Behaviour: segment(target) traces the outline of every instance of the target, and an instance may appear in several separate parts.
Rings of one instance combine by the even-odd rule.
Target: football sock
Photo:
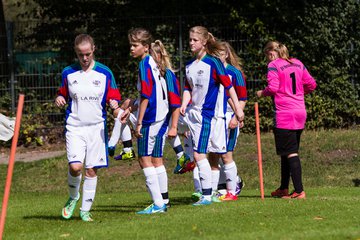
[[[295,192],[300,193],[303,191],[302,176],[302,171],[301,167],[300,158],[297,156],[292,157],[288,158],[290,169],[291,176],[293,183],[295,191]]]
[[[162,165],[160,166],[155,168],[158,178],[159,185],[160,191],[162,195],[164,203],[166,204],[169,202],[168,195],[168,178],[166,170],[164,165]]]
[[[132,147],[128,148],[130,147],[126,147],[122,150],[126,153],[131,152],[132,151]]]
[[[235,195],[236,188],[237,182],[237,167],[234,161],[228,164],[224,164],[224,170],[226,177],[226,181],[227,191]]]
[[[118,118],[115,118],[114,121],[114,126],[112,132],[111,137],[108,144],[111,147],[116,146],[117,142],[118,143],[121,133],[122,124]],[[117,116],[120,116],[123,112],[123,110],[121,108]]]
[[[191,136],[187,136],[189,137],[185,137],[183,138],[184,144],[184,149],[186,154],[190,157],[191,161],[194,161],[194,156],[193,145]]]
[[[174,138],[170,138],[172,139],[167,138],[169,139],[169,142],[171,146],[175,152],[177,156],[177,160],[178,159],[183,155],[184,151],[184,150],[181,144],[180,138],[178,135]]]
[[[68,172],[68,180],[69,194],[72,199],[77,199],[79,197],[78,195],[80,187],[81,179],[82,179],[82,175],[80,172],[80,175],[75,177],[70,174],[70,172]]]
[[[211,180],[211,168],[209,162],[207,158],[197,161],[197,164],[199,169],[199,173],[200,181],[202,188],[202,193],[205,199],[210,200],[211,198],[212,191]]]
[[[219,181],[220,171],[217,169],[212,169],[211,171],[212,187],[212,191],[213,193],[217,191],[218,189],[218,185]]]
[[[162,207],[164,203],[163,204],[163,199],[161,194],[159,185],[158,176],[154,167],[146,167],[148,168],[143,168],[144,176],[145,174],[146,184],[147,188],[155,205],[159,207]]]
[[[193,175],[194,187],[195,192],[202,192],[202,189],[200,181],[199,173],[199,169],[196,165],[193,171]]]
[[[286,156],[281,156],[281,184],[280,188],[281,190],[288,189],[289,187],[290,174],[289,161]]]
[[[128,124],[122,124],[121,133],[121,140],[123,143],[125,148],[126,147],[132,147],[132,137],[131,130]],[[125,142],[128,142],[126,146],[125,147]]]
[[[83,193],[81,210],[84,211],[90,211],[92,205],[95,197],[97,182],[97,176],[95,177],[89,177],[85,176],[83,187]]]
[[[222,184],[226,185],[226,176],[224,170],[224,163],[223,165],[222,161],[219,161],[220,170],[219,183],[218,185],[224,185]]]

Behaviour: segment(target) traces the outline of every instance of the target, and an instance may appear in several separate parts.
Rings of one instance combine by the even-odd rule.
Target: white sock
[[[209,162],[207,158],[206,158],[199,161],[197,161],[197,163],[199,170],[200,182],[202,187],[202,191],[204,198],[210,200],[211,198],[212,189],[211,182],[211,168]]]
[[[226,181],[227,191],[230,192],[235,195],[235,193],[237,182],[237,167],[234,161],[232,162],[224,165],[224,170],[226,177]]]
[[[219,160],[220,164],[219,162],[220,167],[220,171],[219,184],[226,184],[226,176],[224,170],[224,165],[221,160],[220,162]]]
[[[95,177],[87,177],[85,176],[83,187],[83,193],[82,202],[81,211],[90,211],[92,205],[95,197],[97,182],[97,176]]]
[[[114,126],[112,132],[111,137],[108,143],[109,148],[110,147],[114,147],[118,143],[121,133],[122,124],[118,118],[115,118],[114,121]],[[122,108],[121,110],[120,108],[119,114],[123,112]]]
[[[183,138],[184,142],[184,149],[185,153],[189,156],[192,162],[194,161],[194,156],[193,145],[191,136],[188,136]]]
[[[163,198],[164,204],[168,204],[169,203],[168,192],[168,178],[166,170],[164,165],[162,165],[160,166],[155,168],[158,177],[160,192],[161,193]]]
[[[132,150],[132,148],[123,148],[123,150],[125,153],[133,151]]]
[[[69,194],[72,199],[78,199],[79,197],[79,192],[82,176],[81,172],[80,175],[75,177],[70,174],[70,172],[68,172],[68,182]]]
[[[195,192],[202,192],[202,189],[200,181],[199,173],[199,169],[196,165],[193,171],[193,175],[194,187]]]
[[[178,159],[183,156],[184,152],[185,151],[175,152],[180,150],[178,149],[181,148],[182,150],[181,141],[179,135],[178,135],[174,138],[168,138],[170,146],[173,148],[177,157],[177,159]]]
[[[159,183],[157,173],[154,167],[146,167],[148,168],[143,168],[143,170],[146,180],[146,185],[148,190],[155,205],[159,206],[157,207],[162,207],[164,203],[163,204],[163,199],[160,190]]]
[[[215,193],[218,189],[219,178],[220,174],[220,170],[216,169],[217,170],[212,169],[211,171],[212,187],[212,192]]]
[[[121,133],[121,141],[123,142],[132,140],[131,130],[128,124],[122,124]]]

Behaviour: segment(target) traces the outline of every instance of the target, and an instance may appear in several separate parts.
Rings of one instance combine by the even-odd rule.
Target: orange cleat
[[[231,192],[227,192],[227,194],[223,197],[219,198],[223,201],[233,201],[238,200],[238,199],[237,195],[233,195]]]
[[[302,193],[296,193],[294,190],[294,193],[293,191],[290,195],[281,197],[284,199],[296,199],[294,198],[299,199],[306,199],[306,195],[304,191],[300,192]]]

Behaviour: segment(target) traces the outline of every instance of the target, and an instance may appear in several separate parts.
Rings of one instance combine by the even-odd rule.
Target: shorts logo
[[[72,85],[78,84],[77,80],[74,80],[72,83]]]
[[[103,162],[105,160],[102,158],[98,161]]]
[[[200,70],[197,72],[198,76],[200,76],[205,72],[202,70]]]

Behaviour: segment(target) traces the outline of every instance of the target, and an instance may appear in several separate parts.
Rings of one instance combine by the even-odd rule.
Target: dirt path
[[[49,158],[61,156],[65,155],[65,151],[30,151],[32,152],[16,153],[15,156],[15,161],[18,162],[28,162],[40,160]],[[0,158],[0,164],[7,164],[9,160],[9,156],[10,152],[8,153],[1,153]]]
[[[28,162],[40,160],[55,157],[64,156],[64,158],[66,153],[65,148],[65,144],[61,143],[60,144],[56,144],[49,146],[45,146],[33,148],[17,147],[15,157],[15,161],[18,162]],[[9,157],[11,149],[9,148],[1,148],[0,151],[0,164],[7,164],[9,160]]]

